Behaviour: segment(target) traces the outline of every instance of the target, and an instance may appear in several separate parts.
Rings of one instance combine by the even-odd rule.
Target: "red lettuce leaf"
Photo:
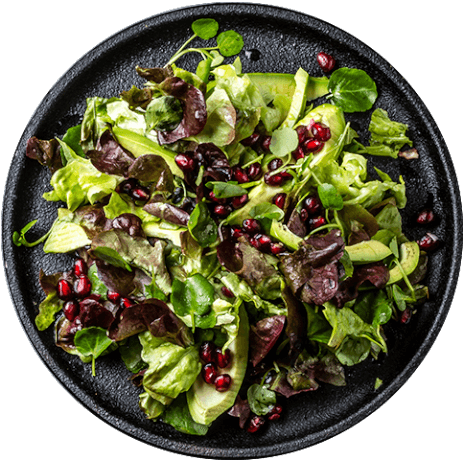
[[[274,316],[263,319],[257,322],[255,326],[250,326],[249,349],[249,360],[255,368],[267,355],[273,348],[282,332],[285,324],[286,317],[282,315],[283,316]]]
[[[26,150],[26,156],[31,159],[37,160],[40,164],[49,168],[52,173],[59,169],[63,166],[60,151],[60,145],[57,139],[45,140],[41,140],[34,136],[27,141]]]

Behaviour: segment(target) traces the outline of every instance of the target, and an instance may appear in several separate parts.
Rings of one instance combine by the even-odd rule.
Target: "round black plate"
[[[462,214],[458,187],[452,163],[444,141],[429,112],[414,91],[388,63],[363,43],[333,26],[310,16],[284,9],[254,4],[223,4],[190,7],[149,18],[113,36],[95,48],[71,68],[46,96],[27,127],[19,143],[10,169],[3,207],[3,253],[11,295],[24,329],[45,364],[69,392],[92,412],[117,429],[149,444],[178,453],[211,458],[256,458],[286,453],[319,443],[345,430],[367,416],[392,396],[414,371],[430,348],[447,315],[458,277],[462,246]],[[215,423],[206,437],[196,437],[183,434],[160,422],[149,422],[138,408],[138,390],[129,383],[127,371],[115,355],[100,359],[98,365],[100,379],[93,379],[86,365],[55,347],[52,329],[38,333],[34,323],[38,303],[44,298],[37,279],[38,267],[49,273],[69,268],[70,259],[66,256],[44,255],[40,246],[31,249],[13,247],[11,234],[33,219],[41,217],[39,225],[32,233],[38,236],[48,230],[56,215],[56,205],[42,200],[42,193],[49,189],[50,174],[39,165],[25,158],[25,142],[32,135],[45,139],[63,135],[67,128],[80,122],[87,96],[110,97],[141,83],[134,70],[136,64],[146,67],[163,65],[189,36],[192,20],[203,17],[215,17],[223,30],[236,29],[245,38],[245,48],[240,54],[245,72],[295,72],[301,66],[314,75],[322,75],[315,58],[318,51],[324,50],[336,56],[339,65],[364,69],[377,83],[379,96],[376,106],[386,109],[392,118],[408,124],[421,158],[412,161],[377,158],[368,160],[397,179],[401,173],[406,183],[409,201],[403,212],[404,229],[410,239],[417,239],[425,231],[416,227],[411,217],[423,206],[432,204],[441,220],[429,229],[439,236],[444,245],[430,257],[430,274],[427,281],[432,296],[410,323],[388,332],[389,354],[376,362],[369,361],[347,370],[348,385],[342,388],[323,386],[315,393],[301,394],[287,401],[287,411],[278,425],[270,425],[264,431],[251,435],[238,429],[236,422],[226,415]],[[368,115],[347,117],[365,142]],[[177,64],[194,71],[196,57],[190,56]],[[373,386],[377,377],[383,379],[383,386],[376,391]]]

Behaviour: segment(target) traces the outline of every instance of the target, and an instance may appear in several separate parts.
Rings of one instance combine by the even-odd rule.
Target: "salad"
[[[44,252],[72,254],[74,261],[68,271],[47,274],[40,269],[39,279],[45,295],[38,308],[36,323],[38,330],[54,329],[56,345],[89,365],[92,375],[97,376],[99,356],[112,355],[124,362],[135,388],[139,388],[139,407],[148,419],[161,421],[186,434],[205,435],[215,420],[224,413],[236,418],[238,426],[252,433],[280,418],[285,409],[285,399],[323,387],[346,385],[345,369],[372,357],[376,359],[388,352],[385,324],[407,322],[429,295],[423,281],[427,271],[427,254],[440,244],[430,232],[417,243],[403,234],[400,210],[406,206],[406,186],[401,176],[396,180],[370,163],[375,156],[418,158],[405,124],[392,120],[384,109],[375,106],[378,87],[364,70],[338,67],[333,56],[321,51],[316,58],[324,76],[310,76],[302,67],[294,74],[245,73],[238,55],[244,47],[243,36],[232,30],[221,32],[215,19],[207,18],[192,22],[193,35],[163,67],[137,67],[135,72],[147,82],[140,88],[135,85],[112,98],[90,97],[80,125],[70,127],[62,138],[28,140],[25,154],[51,170],[50,191],[44,192],[44,200],[61,203],[51,230],[33,243],[25,237],[37,219],[12,236],[15,245],[29,247],[42,244]],[[369,141],[364,144],[349,122],[349,113],[365,113]],[[200,58],[195,72],[183,69],[175,64],[186,53],[197,53]],[[431,210],[423,210],[416,221],[425,224],[435,219]],[[214,46],[189,47],[194,40],[216,41]],[[379,378],[372,387],[382,386]]]

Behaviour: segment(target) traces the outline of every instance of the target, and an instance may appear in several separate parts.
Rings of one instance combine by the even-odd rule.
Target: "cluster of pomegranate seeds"
[[[140,184],[139,181],[133,178],[129,178],[120,183],[117,188],[116,191],[120,193],[124,193],[130,196],[134,201],[139,202],[147,202],[150,198],[150,189]]]
[[[225,373],[220,374],[218,369],[223,369],[230,365],[231,361],[231,356],[229,348],[222,352],[222,349],[218,347],[211,341],[205,341],[200,346],[200,352],[199,350],[200,359],[204,364],[201,371],[203,380],[208,384],[214,385],[217,391],[222,392],[227,391],[230,387],[232,380],[229,374]]]
[[[324,72],[330,72],[334,69],[335,65],[335,59],[330,55],[324,52],[320,52],[317,56],[317,61],[319,65]]]
[[[300,212],[300,217],[303,222],[307,225],[310,231],[312,231],[326,224],[326,219],[322,214],[324,210],[321,202],[318,196],[314,195],[315,196],[309,196],[305,198],[302,204],[302,208]]]
[[[249,419],[245,428],[250,433],[254,433],[264,426],[266,420],[273,421],[278,420],[281,416],[283,410],[282,405],[276,404],[270,412],[265,416],[252,415],[250,419]]]
[[[246,138],[241,141],[242,145],[250,147],[257,151],[266,153],[270,151],[270,146],[272,137],[268,135],[262,135],[258,133],[254,133],[247,138]]]
[[[331,133],[330,128],[320,123],[317,123],[312,120],[307,126],[303,125],[298,126],[296,130],[298,137],[299,143],[298,147],[292,154],[295,160],[302,158],[311,153],[315,154],[321,151],[324,146],[325,142],[331,138]]]

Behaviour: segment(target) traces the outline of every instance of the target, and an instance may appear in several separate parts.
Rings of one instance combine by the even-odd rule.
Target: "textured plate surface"
[[[330,438],[366,417],[390,397],[411,375],[431,346],[447,314],[458,276],[462,243],[462,219],[459,193],[452,163],[444,142],[431,116],[417,95],[395,70],[371,49],[343,31],[312,17],[279,8],[242,4],[212,4],[170,12],[138,23],[112,37],[91,51],[64,76],[45,98],[21,138],[10,171],[3,209],[3,254],[9,270],[7,276],[12,297],[22,324],[40,356],[55,376],[82,404],[109,424],[134,437],[161,448],[185,454],[218,458],[250,458],[274,455],[300,449]],[[423,234],[408,217],[426,204],[432,203],[441,221],[432,229],[444,242],[443,247],[431,257],[432,271],[427,282],[433,296],[409,325],[388,333],[389,355],[376,363],[367,362],[347,371],[348,385],[343,388],[324,386],[315,393],[289,399],[287,413],[278,425],[269,426],[262,434],[249,435],[237,429],[236,423],[225,416],[212,427],[207,437],[193,437],[176,432],[166,425],[147,421],[137,407],[138,391],[127,382],[128,373],[115,357],[102,358],[98,366],[104,381],[92,379],[87,366],[54,346],[52,329],[41,333],[35,329],[36,304],[43,298],[37,279],[37,269],[41,267],[48,273],[67,268],[70,262],[68,257],[44,255],[40,246],[32,249],[16,248],[11,245],[11,233],[41,215],[37,236],[48,229],[55,216],[56,205],[47,203],[40,197],[49,187],[49,173],[36,163],[25,159],[24,150],[26,140],[33,135],[46,139],[64,134],[66,128],[79,122],[85,107],[85,98],[96,95],[110,97],[141,83],[134,71],[135,65],[149,66],[163,65],[190,34],[189,28],[192,20],[206,16],[215,17],[223,29],[235,29],[245,37],[245,48],[241,55],[244,71],[275,72],[295,72],[301,65],[312,75],[322,75],[315,61],[315,54],[322,49],[334,54],[340,66],[363,68],[373,77],[379,87],[379,98],[376,105],[387,110],[393,119],[408,123],[411,137],[422,156],[417,161],[374,159],[373,163],[396,179],[402,173],[408,187],[408,205],[403,212],[405,231],[412,240]],[[365,117],[348,116],[362,137],[367,136]],[[260,59],[248,60],[246,50],[260,50]],[[373,387],[376,377],[382,378],[384,385],[377,393]],[[195,65],[187,59],[177,64],[192,70]]]

